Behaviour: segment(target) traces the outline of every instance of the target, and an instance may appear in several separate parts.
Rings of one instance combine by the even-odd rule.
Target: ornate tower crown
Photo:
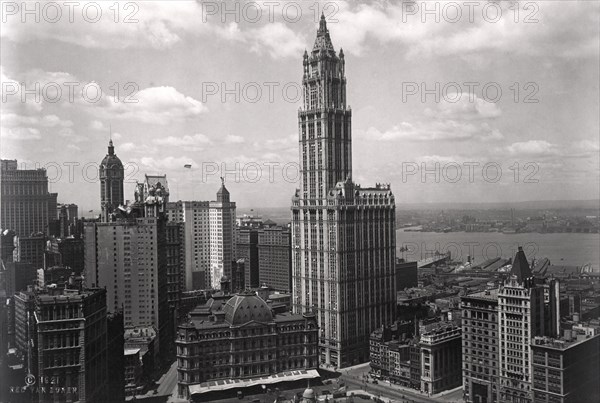
[[[336,183],[345,179],[351,174],[351,112],[346,105],[346,90],[345,63],[343,52],[338,56],[335,52],[327,26],[325,16],[322,14],[313,49],[310,54],[305,50],[303,57],[303,106],[299,112],[299,136],[302,143],[301,175],[303,179],[301,186],[301,198],[324,200],[329,190],[335,187]]]
[[[313,53],[321,51],[332,52],[335,56],[335,52],[330,36],[326,23],[326,20],[324,14],[322,14],[320,20],[319,27],[313,48]]]

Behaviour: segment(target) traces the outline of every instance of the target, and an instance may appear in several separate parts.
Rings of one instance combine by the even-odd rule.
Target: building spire
[[[324,12],[322,12],[322,14],[320,18],[319,28],[319,32],[328,32],[327,28],[326,21],[324,14]]]
[[[324,13],[322,13],[319,24],[319,28],[317,32],[317,36],[313,48],[313,52],[324,51],[330,51],[335,53],[328,30]]]
[[[109,135],[108,154],[110,155],[114,155],[114,148],[112,138],[112,127],[113,126],[109,125]]]

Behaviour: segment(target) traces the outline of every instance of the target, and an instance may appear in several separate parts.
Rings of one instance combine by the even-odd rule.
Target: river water
[[[491,232],[487,233],[461,232],[438,233],[432,232],[410,232],[400,228],[397,232],[397,256],[410,260],[419,260],[430,256],[435,251],[444,252],[450,251],[453,259],[462,261],[466,261],[469,255],[476,263],[488,258],[501,257],[513,257],[517,250],[518,246],[522,246],[529,259],[548,257],[553,265],[572,265],[581,266],[590,263],[597,271],[600,267],[600,234],[556,233],[547,234],[531,233],[508,234]],[[407,248],[405,252],[400,251],[401,246]]]

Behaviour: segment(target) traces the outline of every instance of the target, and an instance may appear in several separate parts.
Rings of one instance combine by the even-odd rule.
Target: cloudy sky
[[[1,158],[18,159],[25,167],[46,166],[60,201],[78,203],[84,211],[99,208],[99,189],[95,169],[106,153],[110,129],[117,154],[126,165],[126,193],[133,197],[133,183],[147,174],[167,173],[172,199],[213,199],[223,175],[239,207],[287,206],[297,184],[298,143],[297,136],[298,87],[301,80],[303,51],[312,49],[320,12],[324,11],[336,50],[342,47],[346,56],[348,101],[353,113],[353,179],[365,187],[378,182],[390,182],[398,203],[597,199],[599,195],[599,4],[591,1],[549,1],[512,3],[464,2],[240,2],[236,8],[231,2],[147,1],[139,2],[108,2],[42,5],[31,2],[29,15],[19,3],[2,2],[1,71],[2,87]]]

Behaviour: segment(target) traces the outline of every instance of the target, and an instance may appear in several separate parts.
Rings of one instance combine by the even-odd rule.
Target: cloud
[[[83,12],[84,4],[77,3],[74,7],[73,18],[70,19],[68,7],[59,4],[62,14],[61,18],[52,23],[45,17],[36,22],[32,18],[22,23],[19,11],[14,15],[6,15],[6,24],[3,24],[2,37],[20,43],[38,40],[53,40],[89,48],[111,49],[122,49],[132,47],[166,49],[181,41],[181,34],[187,31],[202,31],[208,29],[202,23],[192,24],[201,20],[199,4],[180,1],[173,1],[166,5],[161,2],[119,4],[117,9],[110,3],[96,2],[88,13]],[[97,7],[100,19],[94,21]],[[35,29],[31,28],[34,23]]]
[[[41,117],[37,116],[26,116],[13,113],[5,113],[0,118],[2,125],[12,127],[24,125],[25,126],[39,126],[47,128],[60,127],[64,128],[73,126],[73,122],[69,120],[63,120],[57,116],[52,114],[50,115],[45,115]]]
[[[334,36],[350,53],[361,55],[370,49],[368,42],[373,39],[382,44],[397,43],[405,48],[405,58],[453,55],[465,56],[488,51],[500,51],[512,55],[549,56],[567,58],[598,57],[597,35],[589,34],[597,31],[597,17],[600,7],[597,2],[577,2],[565,7],[564,2],[521,3],[495,2],[484,11],[484,3],[474,3],[472,13],[466,3],[454,3],[452,8],[441,2],[427,4],[423,2],[374,2],[367,4],[358,4],[350,2],[340,2],[335,18],[341,23],[328,25]],[[457,7],[461,17],[455,19]],[[432,13],[425,14],[425,7]],[[499,19],[494,18],[498,11]]]
[[[505,148],[511,156],[522,156],[543,157],[554,156],[558,155],[558,149],[557,145],[548,142],[544,140],[531,140],[523,142],[515,142]]]
[[[133,95],[132,102],[125,102],[117,100],[111,97],[107,98],[101,106],[94,107],[93,111],[105,119],[118,119],[133,120],[148,123],[165,125],[197,116],[208,109],[199,101],[181,93],[174,88],[169,86],[162,86],[160,87],[150,87],[142,90]]]
[[[252,51],[259,53],[265,50],[274,58],[293,57],[297,58],[304,51],[306,44],[306,39],[302,36],[296,33],[280,22],[274,22],[263,26],[247,34],[246,38],[254,43],[250,46]]]
[[[244,141],[245,141],[243,137],[235,135],[227,135],[225,139],[225,143],[232,144],[237,144],[244,143]]]
[[[41,140],[41,135],[39,130],[34,128],[24,128],[20,127],[12,128],[6,128],[2,127],[0,136],[5,140],[27,141],[32,140]]]
[[[466,120],[495,118],[501,116],[502,112],[496,103],[486,101],[474,94],[453,92],[445,95],[436,106],[435,111],[428,108],[425,111],[426,116],[438,118],[455,119]]]
[[[36,102],[36,96],[29,95],[25,96],[22,84],[17,78],[9,77],[9,73],[7,73],[2,65],[0,65],[0,82],[3,113],[10,111],[22,111],[24,107],[28,111],[38,112],[42,110],[41,98],[40,102]],[[25,89],[30,89],[31,87],[26,86]]]
[[[156,172],[161,172],[169,170],[180,170],[184,165],[188,164],[192,164],[192,166],[198,166],[194,160],[188,157],[183,156],[181,157],[166,156],[161,158],[145,157],[138,160],[141,168],[144,170]]]
[[[500,140],[504,137],[500,131],[491,127],[487,122],[477,123],[461,122],[453,120],[431,120],[429,121],[417,122],[413,123],[405,122],[394,126],[388,130],[382,131],[374,127],[370,127],[363,133],[359,132],[359,136],[370,140],[385,141],[395,141],[400,140],[412,142],[435,141],[465,141],[469,140],[490,141]]]
[[[239,23],[244,21],[243,15],[226,17],[237,21],[222,22],[223,15],[219,12],[214,16],[202,2],[176,1],[166,2],[119,3],[118,12],[112,3],[97,2],[90,13],[93,18],[96,7],[100,7],[100,19],[94,22],[86,21],[82,12],[83,5],[78,3],[75,7],[74,20],[69,22],[69,10],[64,6],[62,18],[55,22],[49,22],[43,18],[33,26],[33,19],[22,24],[20,13],[6,16],[6,22],[3,26],[1,37],[18,43],[26,43],[31,41],[52,40],[92,49],[118,49],[135,48],[163,50],[173,48],[189,37],[196,41],[198,37],[214,37],[233,42],[247,43],[252,51],[261,53],[265,51],[274,58],[291,56],[296,57],[304,47],[304,40],[281,22],[269,22],[268,17],[262,18],[256,23],[248,23],[249,27],[242,30]],[[257,5],[263,9],[262,15],[267,16],[267,11],[264,5]],[[259,28],[255,28],[258,23],[263,25]],[[220,7],[225,7],[224,2]]]
[[[92,120],[94,121],[91,121],[89,126],[91,130],[102,131],[107,130],[107,129],[102,122],[97,120]]]
[[[573,152],[583,156],[598,156],[600,149],[600,144],[598,141],[586,140],[582,140],[576,142],[572,144],[572,148]]]
[[[137,147],[134,143],[130,142],[125,142],[127,143],[119,144],[118,148],[120,152],[130,152],[136,149]]]
[[[40,113],[44,106],[71,103],[84,102],[81,95],[83,87],[88,83],[83,83],[70,73],[58,71],[46,71],[39,69],[33,69],[24,71],[20,71],[12,77],[8,78],[6,70],[2,69],[2,83],[7,82],[6,88],[8,91],[3,96],[3,100],[6,95],[6,102],[3,103],[4,112],[12,112],[21,114],[25,111],[29,113]],[[57,119],[52,115],[48,115],[46,123],[51,124],[53,119]],[[5,87],[3,84],[3,92]]]
[[[298,136],[299,135],[295,134],[290,135],[274,139],[268,139],[264,141],[254,143],[254,147],[258,149],[266,150],[271,151],[286,151],[292,149],[297,153],[298,147]]]
[[[181,137],[170,136],[163,138],[153,140],[154,143],[159,145],[180,147],[204,145],[212,143],[210,139],[206,136],[202,134],[197,134],[193,135],[185,135]]]

